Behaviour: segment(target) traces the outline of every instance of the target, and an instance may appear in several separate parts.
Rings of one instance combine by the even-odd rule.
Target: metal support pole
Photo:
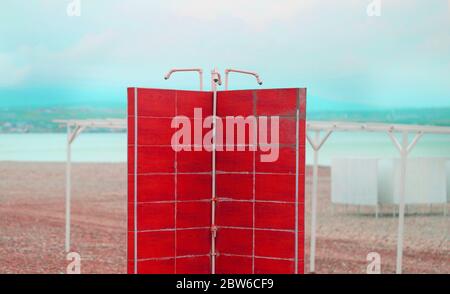
[[[212,146],[212,188],[211,211],[211,273],[215,275],[215,259],[216,255],[215,242],[217,234],[216,221],[215,223],[216,200],[216,139],[216,135],[217,130],[216,126],[217,122],[217,85],[221,85],[221,78],[216,68],[211,73],[211,84],[213,92],[213,116],[212,129],[213,133]]]
[[[316,129],[315,134],[315,138],[312,140],[308,134],[306,136],[308,141],[312,147],[314,154],[313,176],[311,204],[311,228],[310,251],[310,272],[315,272],[316,235],[317,209],[318,180],[318,169],[319,151],[323,145],[332,133],[332,130],[328,131],[326,135],[320,140],[320,131]]]
[[[416,145],[423,135],[423,132],[418,132],[411,143],[409,145],[408,131],[402,131],[402,140],[401,144],[395,136],[394,136],[392,132],[388,133],[392,141],[400,153],[401,163],[400,185],[399,188],[399,221],[398,225],[397,246],[396,271],[397,275],[402,273],[403,249],[404,223],[405,209],[405,201],[406,181],[407,159],[408,155]]]
[[[203,91],[203,71],[199,71],[200,86],[200,91]]]
[[[67,148],[66,171],[66,196],[65,201],[66,209],[65,214],[66,212],[65,219],[66,224],[65,241],[65,248],[66,252],[70,252],[70,247],[71,241],[70,243],[71,225],[71,145],[79,134],[86,128],[84,127],[76,126],[72,132],[70,124],[67,124]]]
[[[68,253],[70,250],[70,235],[71,221],[70,217],[71,211],[71,127],[67,124],[67,146],[66,153],[67,151],[66,168],[66,180],[65,215],[65,251]]]
[[[224,88],[226,92],[228,90],[229,78],[229,72],[225,71],[225,84]]]
[[[405,207],[405,190],[406,170],[408,150],[408,132],[402,132],[402,141],[400,154],[401,156],[401,168],[399,194],[400,201],[399,206],[399,218],[397,242],[397,250],[396,271],[397,275],[402,273],[403,248],[404,221]]]
[[[319,150],[313,149],[314,154],[313,173],[313,182],[311,204],[311,229],[310,252],[310,272],[315,272],[315,261],[316,239],[316,224],[317,204],[318,182],[318,162]],[[320,139],[320,135],[319,131],[315,131],[315,143],[317,144]]]

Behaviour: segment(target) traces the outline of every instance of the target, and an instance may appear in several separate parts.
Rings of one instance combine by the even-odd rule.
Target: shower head
[[[220,74],[217,69],[216,67],[211,73],[212,81],[220,86],[221,85],[222,85],[221,75]]]

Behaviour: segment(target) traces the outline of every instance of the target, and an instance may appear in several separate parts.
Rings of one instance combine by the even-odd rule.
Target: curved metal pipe
[[[251,75],[255,77],[257,81],[258,84],[262,86],[263,82],[258,74],[258,73],[250,71],[234,69],[226,69],[225,72],[225,90],[229,90],[228,89],[229,73],[232,72],[244,74]]]
[[[182,68],[180,69],[171,69],[169,72],[168,71],[164,77],[165,80],[168,80],[174,72],[197,72],[199,73],[200,85],[200,91],[203,91],[203,69],[199,68]]]

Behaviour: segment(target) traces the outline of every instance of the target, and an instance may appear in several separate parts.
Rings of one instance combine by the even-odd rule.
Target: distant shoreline
[[[13,133],[62,133],[66,131],[63,127],[53,122],[56,119],[104,119],[108,118],[121,119],[126,119],[127,113],[126,107],[83,107],[6,107],[0,108],[0,134]],[[430,108],[426,109],[379,109],[371,110],[307,111],[307,120],[367,122],[371,122],[397,124],[411,124],[441,126],[450,126],[450,108]],[[89,132],[106,133],[117,132],[117,130],[97,129],[90,129]]]

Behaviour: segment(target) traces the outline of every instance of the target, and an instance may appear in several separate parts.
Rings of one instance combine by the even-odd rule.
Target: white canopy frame
[[[66,179],[65,202],[65,251],[70,253],[71,245],[71,181],[71,145],[75,140],[85,129],[90,128],[115,129],[127,129],[127,121],[124,119],[91,119],[87,120],[55,120],[54,122],[67,126],[67,146],[66,150],[67,154],[66,163]]]
[[[425,134],[443,134],[450,135],[450,127],[429,126],[373,123],[336,122],[314,121],[309,121],[307,124],[307,131],[315,133],[315,137],[313,138],[306,134],[308,142],[312,147],[314,153],[312,191],[311,206],[311,224],[310,247],[310,272],[315,272],[316,235],[317,219],[318,170],[318,165],[319,151],[333,132],[346,132],[350,131],[357,132],[381,132],[387,133],[400,154],[401,162],[400,188],[399,195],[400,199],[399,210],[399,217],[397,237],[397,246],[396,273],[401,275],[402,271],[403,249],[405,202],[405,185],[407,158],[409,154],[423,136]],[[409,134],[415,134],[414,139],[409,143]],[[395,136],[396,132],[402,135],[401,141]],[[323,138],[320,137],[321,132],[327,132]]]

